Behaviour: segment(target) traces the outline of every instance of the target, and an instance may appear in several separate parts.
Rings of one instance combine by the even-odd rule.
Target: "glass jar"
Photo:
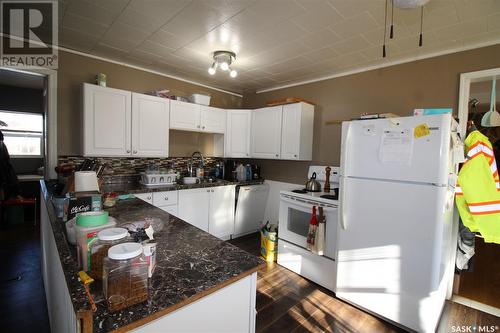
[[[103,292],[108,305],[109,312],[114,312],[135,304],[148,300],[148,264],[143,253],[143,248],[141,244],[128,242],[115,245],[109,248],[108,252],[108,256],[103,259]]]
[[[128,231],[124,228],[110,228],[99,231],[97,234],[97,240],[90,244],[90,263],[89,272],[92,278],[96,280],[102,280],[103,276],[103,259],[107,256],[109,248],[120,243],[129,242],[130,240]]]

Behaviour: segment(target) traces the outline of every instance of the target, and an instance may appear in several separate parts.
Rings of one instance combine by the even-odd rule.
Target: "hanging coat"
[[[500,185],[497,167],[492,146],[487,137],[476,130],[470,133],[465,140],[466,160],[461,169],[458,176],[458,182],[456,188],[456,204],[460,214],[463,224],[473,232],[480,232],[486,242],[500,243]]]
[[[3,134],[0,130],[0,200],[4,200],[15,197],[19,194],[19,189],[18,180],[10,161],[10,156],[7,148],[3,141],[4,139]]]

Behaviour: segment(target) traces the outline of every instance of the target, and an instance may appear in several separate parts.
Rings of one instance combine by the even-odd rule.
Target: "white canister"
[[[75,178],[75,192],[100,191],[99,190],[97,178],[97,175],[95,171],[77,171],[74,176]]]

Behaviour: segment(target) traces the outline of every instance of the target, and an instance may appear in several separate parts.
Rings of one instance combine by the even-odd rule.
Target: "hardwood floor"
[[[22,225],[0,230],[0,257],[2,264],[2,269],[0,273],[0,307],[2,311],[0,315],[0,332],[50,332],[50,327],[47,310],[43,283],[41,275],[41,259],[39,233],[38,227]]]
[[[332,292],[286,269],[275,263],[270,263],[258,272],[257,293],[257,315],[256,332],[274,333],[280,332],[403,332],[402,329],[354,307],[336,298]],[[447,302],[438,327],[437,332],[442,333],[452,332],[452,326],[483,325],[500,326],[500,318],[455,303]],[[254,234],[229,241],[235,245],[255,255],[259,255],[260,251],[259,234]]]
[[[476,237],[475,252],[472,272],[460,272],[459,289],[458,295],[489,305],[500,308],[500,264],[500,245],[493,243],[485,243],[483,239]]]

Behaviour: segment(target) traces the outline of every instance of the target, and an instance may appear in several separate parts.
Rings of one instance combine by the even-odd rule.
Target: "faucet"
[[[188,164],[188,172],[190,176],[193,176],[193,161],[195,157],[199,157],[200,159],[199,167],[202,168],[203,168],[204,164],[204,158],[201,152],[197,151],[193,152],[190,160]]]

